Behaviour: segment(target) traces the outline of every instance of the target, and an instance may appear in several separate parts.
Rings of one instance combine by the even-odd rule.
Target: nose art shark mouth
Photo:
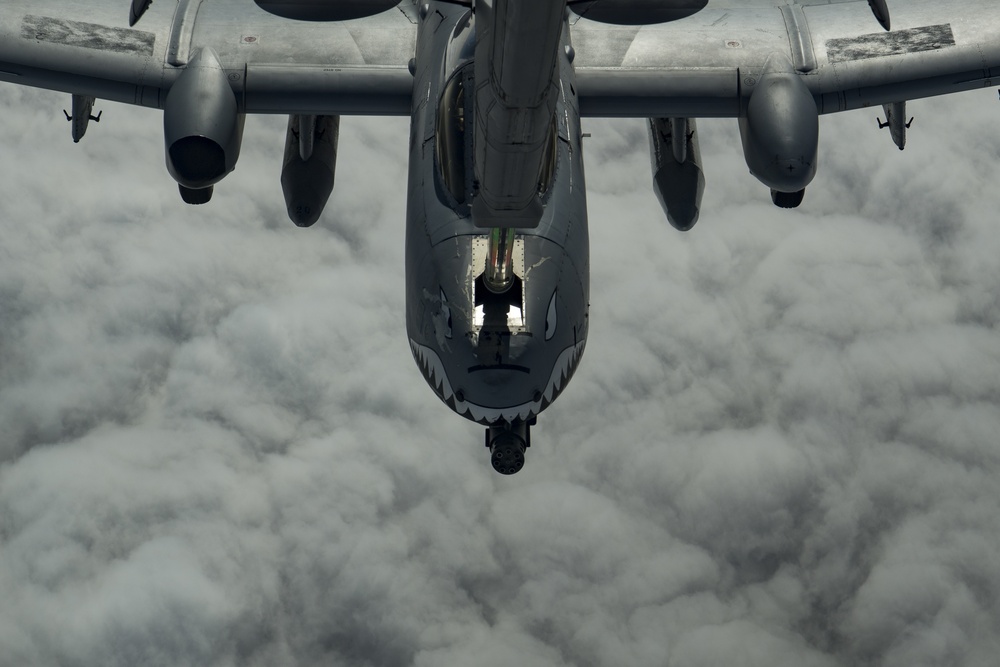
[[[500,422],[528,421],[549,406],[563,390],[577,368],[585,346],[585,341],[581,341],[564,349],[557,358],[545,389],[539,399],[508,407],[496,408],[483,406],[464,399],[460,400],[452,386],[439,355],[431,348],[417,343],[411,339],[410,345],[413,356],[426,380],[445,403],[455,412],[473,421],[486,425]]]

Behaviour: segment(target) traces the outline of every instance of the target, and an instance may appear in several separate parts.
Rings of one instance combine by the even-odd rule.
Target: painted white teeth
[[[500,420],[511,421],[520,420],[525,421],[536,415],[556,397],[562,390],[578,364],[586,342],[582,341],[565,349],[557,359],[548,382],[540,400],[506,408],[488,408],[471,402],[458,400],[453,390],[441,359],[433,349],[410,340],[411,350],[425,377],[446,404],[453,408],[459,414],[481,423],[494,423]]]

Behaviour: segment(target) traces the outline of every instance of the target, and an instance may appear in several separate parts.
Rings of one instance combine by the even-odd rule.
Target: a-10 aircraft
[[[671,225],[688,231],[698,219],[704,185],[696,118],[738,118],[746,164],[780,207],[797,207],[817,170],[819,114],[882,105],[894,144],[906,145],[906,100],[991,86],[1000,73],[1000,5],[991,0],[598,0],[1,0],[0,5],[0,80],[72,93],[72,138],[79,142],[88,128],[96,98],[163,109],[167,168],[186,203],[204,204],[238,160],[245,113],[289,115],[281,182],[290,219],[305,228],[317,221],[333,189],[340,116],[350,114],[411,116],[406,245],[406,327],[414,359],[433,390],[454,411],[487,427],[485,441],[495,470],[509,475],[521,469],[535,418],[565,389],[583,354],[588,332],[589,253],[581,117],[647,117],[653,188]]]

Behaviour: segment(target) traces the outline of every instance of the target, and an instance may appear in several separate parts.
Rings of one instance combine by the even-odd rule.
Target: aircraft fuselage
[[[477,186],[473,171],[472,88],[474,82],[475,25],[470,13],[447,3],[431,3],[418,31],[411,132],[406,245],[407,332],[415,360],[436,394],[456,413],[486,426],[517,428],[529,423],[563,391],[581,359],[588,331],[589,283],[589,248],[580,125],[567,28],[563,25],[556,64],[558,90],[550,146],[546,147],[537,196],[544,209],[537,226],[511,229],[477,227],[472,212]],[[490,287],[488,265],[505,259],[491,255],[509,253],[506,291]]]

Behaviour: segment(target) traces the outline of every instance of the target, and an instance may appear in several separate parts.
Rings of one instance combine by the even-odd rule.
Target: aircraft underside
[[[415,360],[431,387],[453,411],[487,427],[485,439],[495,470],[509,475],[521,468],[535,418],[564,390],[578,365],[586,343],[589,293],[588,235],[579,118],[563,8],[554,11],[541,3],[525,6],[533,16],[520,16],[515,4],[497,3],[495,9],[519,17],[505,25],[533,28],[492,35],[488,14],[442,3],[430,8],[441,20],[425,20],[418,32],[415,89],[427,91],[413,111],[407,222],[407,329]],[[481,64],[500,63],[510,71],[524,71],[539,61],[549,63],[528,82],[520,77],[485,92],[497,77]]]
[[[319,220],[334,187],[341,115],[407,115],[411,118],[406,238],[406,328],[416,364],[441,401],[458,414],[483,425],[495,469],[508,474],[521,469],[535,419],[567,388],[586,347],[589,313],[589,251],[580,116],[647,118],[653,189],[671,226],[686,232],[698,222],[705,185],[696,118],[737,118],[745,163],[780,208],[798,207],[817,170],[820,114],[882,106],[893,143],[903,150],[908,127],[906,100],[991,86],[1000,74],[1000,14],[991,0],[969,0],[959,6],[923,0],[896,3],[891,20],[886,0],[459,0],[179,0],[175,3],[32,0],[6,0],[0,4],[0,80],[71,93],[71,137],[78,142],[102,114],[93,110],[97,98],[162,109],[166,165],[185,203],[205,204],[239,159],[246,113],[288,115],[281,183],[289,219],[305,228]]]

